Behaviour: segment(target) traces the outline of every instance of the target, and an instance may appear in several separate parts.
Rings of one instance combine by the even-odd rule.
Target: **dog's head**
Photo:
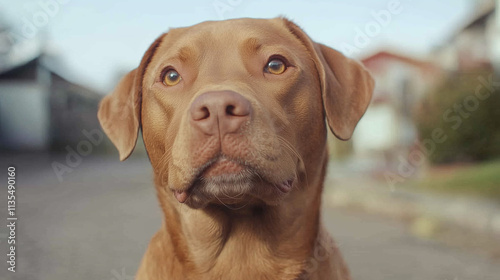
[[[300,178],[317,173],[324,161],[326,136],[325,117],[333,133],[343,141],[350,138],[357,123],[365,111],[371,98],[374,82],[363,66],[332,49],[314,42],[295,24],[282,18],[268,20],[260,19],[243,19],[215,22],[207,22],[186,28],[173,29],[159,37],[146,52],[139,67],[125,76],[111,95],[105,97],[100,106],[98,116],[104,130],[120,152],[120,160],[124,160],[133,152],[140,126],[146,148],[155,172],[157,185],[171,192],[171,197],[194,208],[203,207],[210,203],[232,205],[253,203],[276,204],[296,187]]]

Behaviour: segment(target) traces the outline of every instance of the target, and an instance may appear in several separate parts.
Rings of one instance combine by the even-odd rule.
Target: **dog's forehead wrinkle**
[[[257,51],[262,47],[263,43],[256,37],[251,37],[244,39],[241,45],[251,51]]]
[[[181,47],[177,53],[177,57],[178,57],[180,61],[185,62],[189,60],[195,60],[198,58],[198,54],[197,51],[191,46],[187,45],[182,47]]]

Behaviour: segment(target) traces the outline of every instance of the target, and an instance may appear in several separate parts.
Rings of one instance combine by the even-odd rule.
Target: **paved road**
[[[8,163],[13,163],[17,166],[18,224],[17,231],[18,249],[17,270],[15,274],[6,271],[5,261],[7,248],[5,227],[0,228],[0,246],[3,263],[0,279],[25,280],[62,280],[75,279],[132,280],[140,260],[150,238],[159,226],[161,217],[151,180],[151,170],[146,159],[137,156],[120,164],[116,158],[96,157],[84,158],[81,164],[63,176],[63,182],[59,182],[51,167],[54,158],[49,157],[24,155],[15,157],[2,155],[0,161],[0,179],[3,183]],[[339,243],[356,280],[368,280],[500,280],[500,264],[479,255],[414,238],[404,226],[398,222],[336,209],[324,209],[324,221]],[[5,197],[1,202],[0,218],[5,221]],[[56,157],[57,162],[64,163],[64,157]]]

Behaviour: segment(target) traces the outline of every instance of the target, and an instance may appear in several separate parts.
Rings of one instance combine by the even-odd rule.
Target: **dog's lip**
[[[194,182],[188,189],[184,190],[173,190],[174,196],[180,203],[184,203],[189,198],[190,192],[193,186],[194,186]],[[294,179],[289,179],[278,184],[274,184],[274,185],[281,193],[285,194],[289,193],[292,189],[293,187]]]
[[[280,190],[283,193],[288,193],[292,190],[294,181],[296,181],[293,179],[289,179],[287,180],[275,185],[279,191]]]
[[[241,163],[235,160],[224,157],[220,157],[214,161],[205,168],[197,177],[210,178],[220,176],[234,174],[238,174],[245,169],[249,169]]]
[[[187,188],[179,190],[177,189],[171,189],[175,197],[180,203],[184,203],[189,197],[191,191],[194,186],[198,181],[203,179],[204,175],[208,175],[208,178],[218,176],[223,176],[224,174],[210,174],[211,169],[220,165],[229,164],[236,168],[241,169],[236,172],[230,172],[226,174],[235,174],[245,169],[251,169],[250,167],[244,164],[237,160],[229,158],[225,156],[218,156],[211,160],[201,167],[198,170],[190,183],[189,183]]]
[[[175,197],[180,203],[184,203],[188,198],[189,196],[188,190],[174,190],[173,192]]]
[[[212,179],[212,178],[226,175],[234,175],[242,172],[245,170],[252,170],[252,173],[257,173],[252,167],[238,160],[233,159],[223,156],[219,156],[210,161],[199,169],[196,174],[187,188],[178,190],[172,189],[175,198],[181,203],[185,203],[188,199],[192,190],[197,183],[201,180]],[[293,188],[295,179],[293,178],[282,181],[281,183],[273,183],[269,181],[277,190],[283,194],[289,193]],[[233,168],[237,168],[231,172],[222,172],[221,174],[213,173],[213,168],[223,165],[221,166],[228,165]]]

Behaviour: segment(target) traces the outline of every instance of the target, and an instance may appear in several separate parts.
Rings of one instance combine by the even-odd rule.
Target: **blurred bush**
[[[486,71],[476,71],[478,72],[459,73],[449,76],[446,80],[427,95],[419,105],[415,115],[420,141],[431,140],[436,130],[443,130],[446,139],[443,143],[435,143],[435,149],[427,153],[429,161],[434,164],[457,162],[482,161],[500,157],[500,78],[494,76],[492,72]]]

